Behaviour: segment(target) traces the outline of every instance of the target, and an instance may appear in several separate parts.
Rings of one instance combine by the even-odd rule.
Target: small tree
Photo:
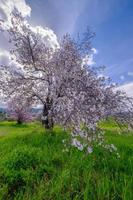
[[[0,111],[0,121],[2,121],[6,120],[6,112],[4,111]]]
[[[32,118],[32,116],[30,110],[30,106],[29,102],[20,96],[13,96],[15,97],[11,97],[13,98],[9,100],[8,105],[7,111],[11,119],[16,120],[18,124],[22,124],[22,123],[30,121]]]

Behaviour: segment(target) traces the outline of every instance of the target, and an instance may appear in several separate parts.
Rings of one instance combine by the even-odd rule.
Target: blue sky
[[[4,19],[9,24],[11,16],[10,13],[16,8],[20,12],[21,12],[23,16],[27,18],[34,30],[38,27],[35,26],[40,26],[42,31],[46,31],[45,27],[48,27],[54,31],[51,36],[51,32],[47,33],[51,38],[51,42],[56,42],[56,34],[60,38],[66,33],[70,33],[74,37],[76,37],[78,33],[83,34],[88,26],[89,26],[92,31],[96,33],[96,37],[93,39],[92,44],[96,49],[98,53],[92,56],[97,66],[106,66],[105,75],[110,76],[112,80],[120,85],[120,89],[124,89],[129,95],[133,96],[133,0],[0,0],[0,18]],[[8,40],[6,35],[1,33],[0,36],[0,64],[2,63],[6,64],[11,63],[9,53],[9,47]]]
[[[54,30],[54,31],[60,38],[64,33],[68,32],[75,36],[78,32],[82,34],[88,25],[97,35],[93,41],[93,46],[98,50],[98,54],[94,57],[97,65],[105,65],[106,67],[105,73],[110,76],[111,76],[112,80],[120,84],[127,83],[133,81],[133,0],[66,0],[26,0],[26,3],[29,4],[32,10],[30,20],[33,25],[39,24],[43,26],[47,26]]]

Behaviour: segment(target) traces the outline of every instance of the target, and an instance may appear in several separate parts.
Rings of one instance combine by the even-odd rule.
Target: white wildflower
[[[92,147],[88,147],[87,150],[87,151],[90,155],[93,151]]]

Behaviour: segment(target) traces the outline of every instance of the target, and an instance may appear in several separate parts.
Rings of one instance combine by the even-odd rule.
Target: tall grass
[[[118,135],[115,128],[108,124],[104,124],[104,129],[106,132],[106,138],[107,142],[115,144],[118,148],[120,154],[120,158],[118,158],[113,154],[111,154],[105,150],[99,148],[95,148],[93,153],[86,155],[82,152],[72,147],[67,151],[64,151],[64,146],[62,141],[70,136],[58,127],[51,133],[46,133],[40,125],[35,123],[26,125],[18,126],[11,122],[4,122],[0,124],[0,199],[3,200],[60,200],[133,200],[133,194],[133,137],[131,134],[125,135]]]

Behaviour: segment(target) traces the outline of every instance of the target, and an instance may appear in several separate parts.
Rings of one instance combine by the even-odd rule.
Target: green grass
[[[39,124],[35,123],[19,126],[12,122],[2,122],[0,125],[0,199],[3,200],[60,200],[133,200],[133,134],[119,134],[121,133],[117,126],[112,122],[102,123],[100,125],[106,132],[105,136],[108,143],[112,143],[116,145],[120,154],[119,160],[114,154],[111,154],[105,150],[95,148],[92,154],[85,155],[85,153],[71,147],[68,152],[64,151],[64,146],[61,140],[69,138],[69,135],[59,128],[57,128],[51,133],[45,132],[43,128]]]

